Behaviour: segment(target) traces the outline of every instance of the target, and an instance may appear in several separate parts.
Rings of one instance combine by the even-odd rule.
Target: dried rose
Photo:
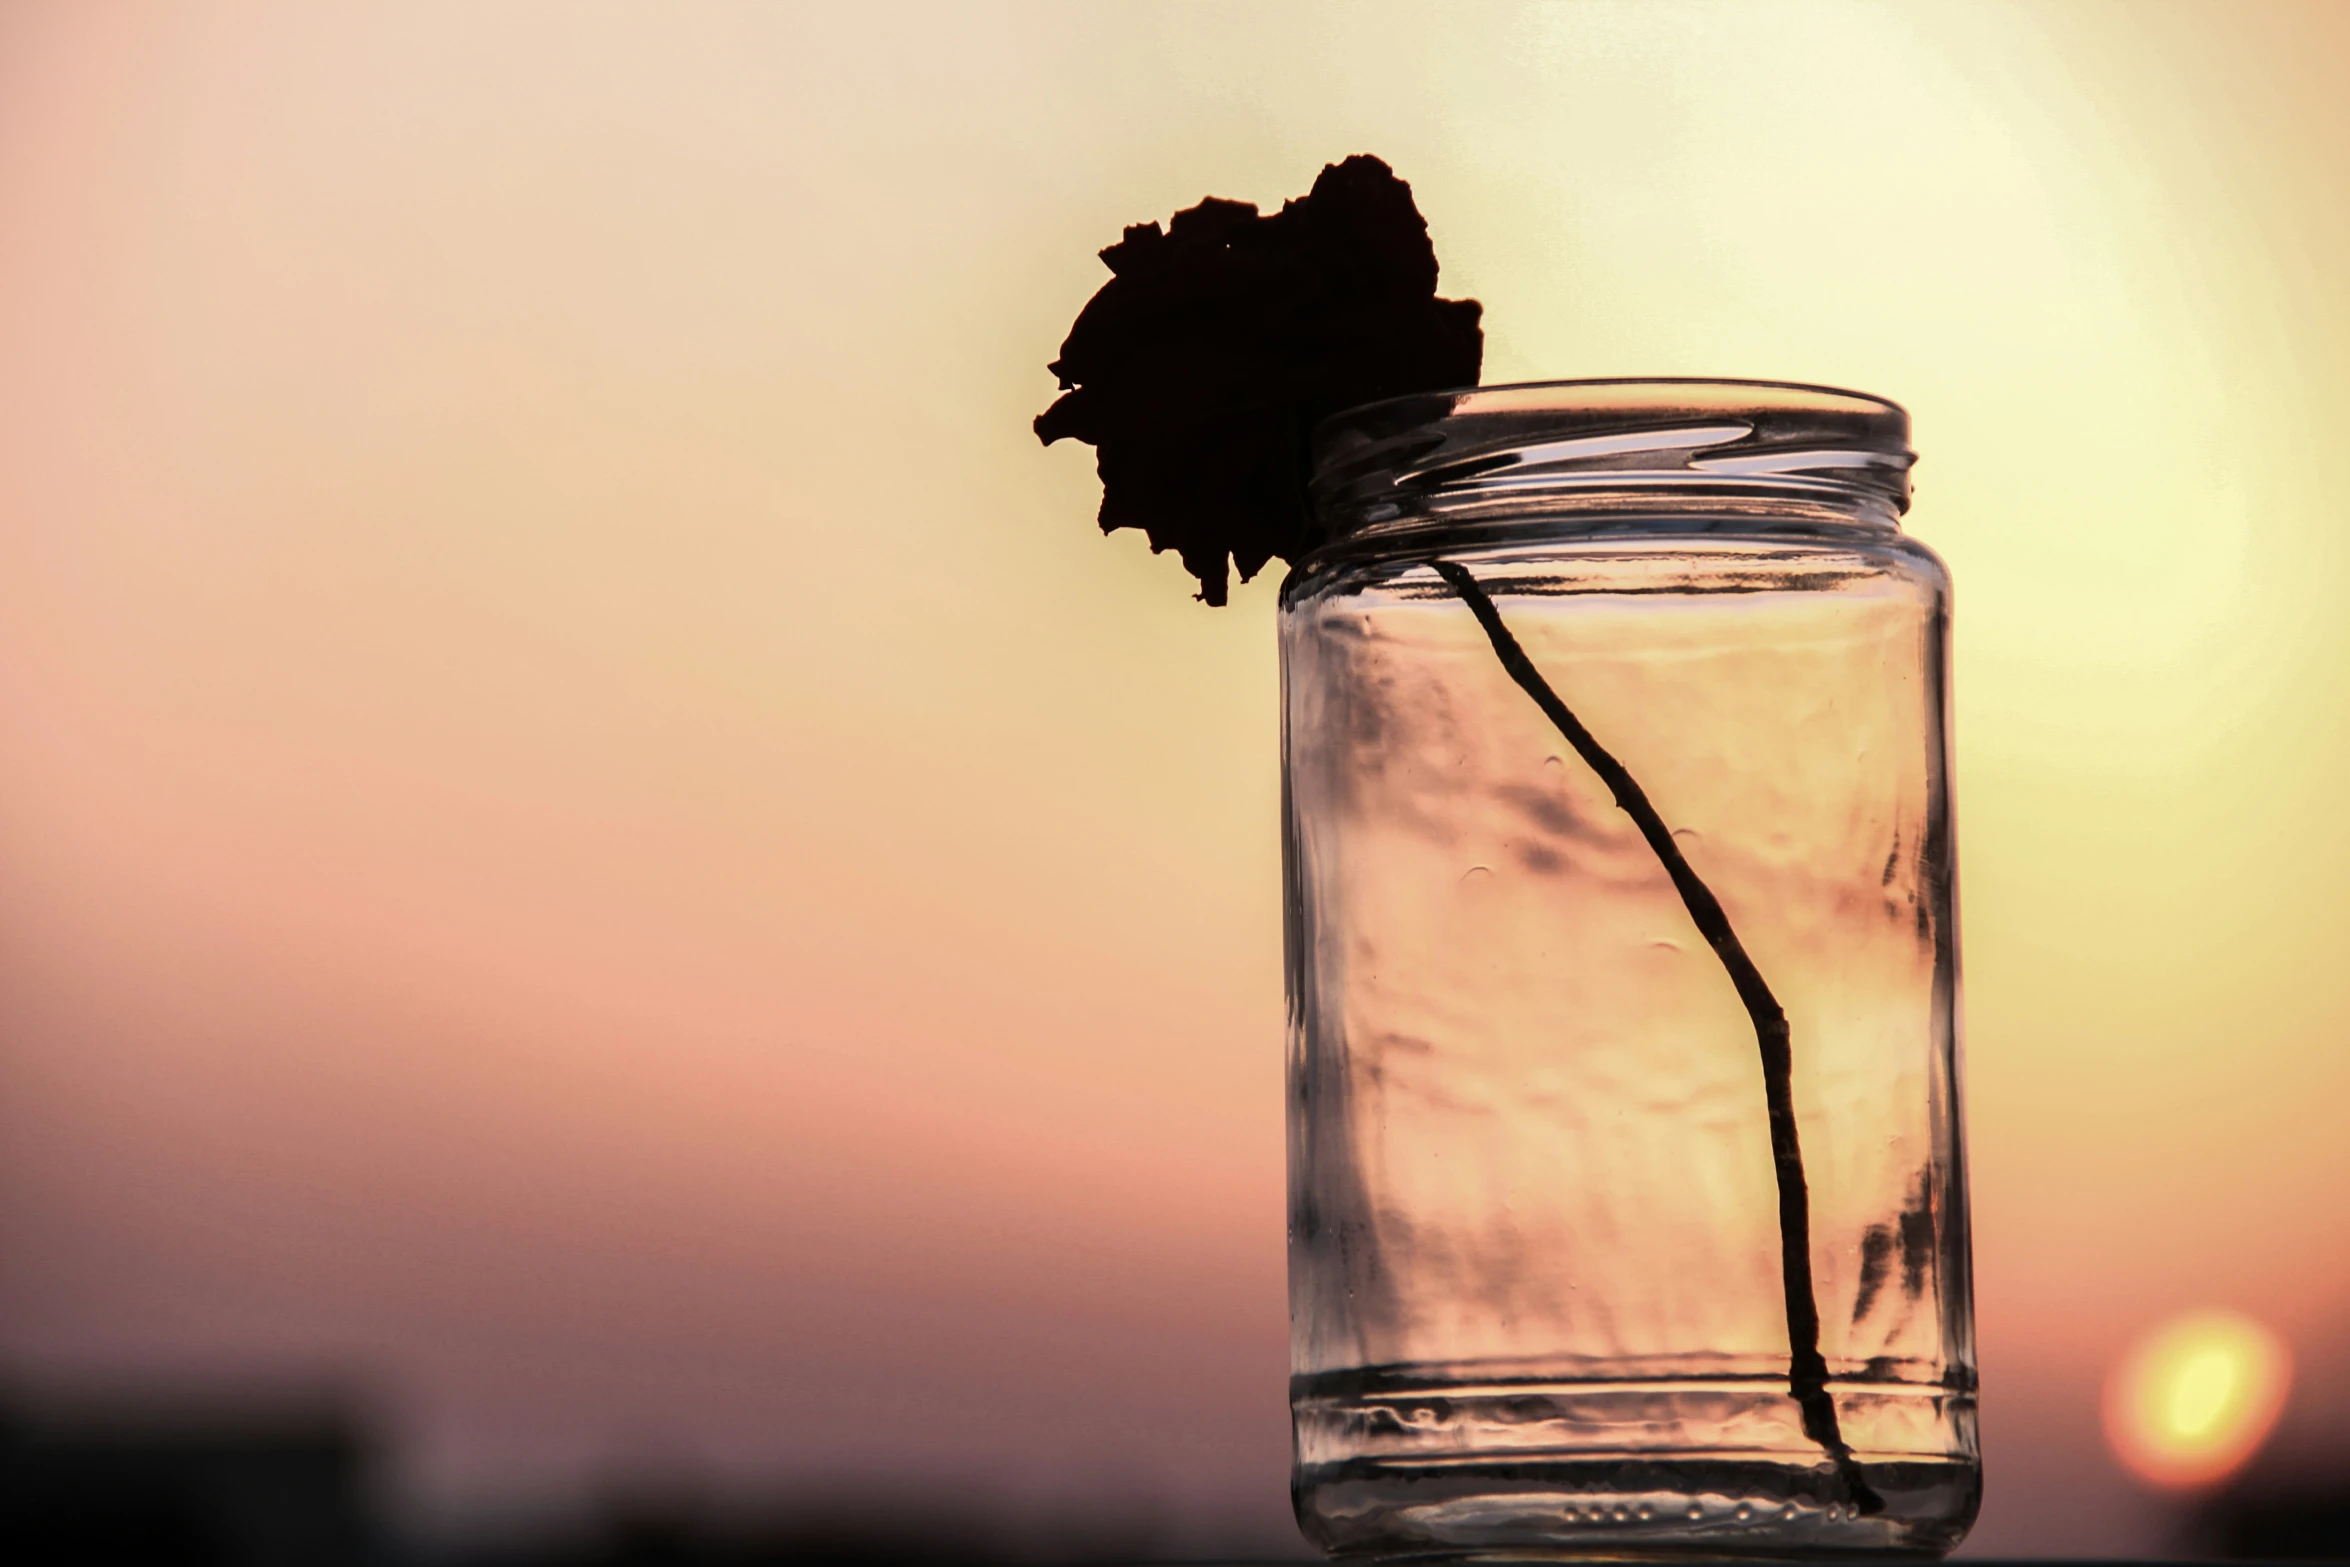
[[[1210,197],[1175,215],[1166,233],[1154,222],[1131,227],[1101,257],[1114,274],[1081,312],[1052,368],[1065,391],[1033,426],[1046,444],[1068,436],[1095,445],[1103,493],[1101,529],[1141,528],[1155,552],[1175,549],[1211,606],[1227,601],[1227,561],[1247,581],[1273,557],[1294,562],[1316,542],[1307,495],[1310,435],[1324,417],[1371,400],[1476,383],[1482,356],[1479,303],[1436,299],[1437,261],[1409,187],[1376,157],[1358,155],[1324,168],[1310,192],[1264,218],[1253,205]]]

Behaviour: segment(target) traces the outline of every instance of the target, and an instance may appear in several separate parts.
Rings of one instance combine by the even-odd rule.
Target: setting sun
[[[2161,1487],[2184,1488],[2205,1485],[2228,1476],[2253,1455],[2274,1425],[2290,1382],[2290,1361],[2284,1342],[2259,1323],[2231,1311],[2197,1311],[2174,1318],[2141,1338],[2116,1368],[2108,1384],[2105,1412],[2107,1434],[2119,1458],[2137,1476]]]

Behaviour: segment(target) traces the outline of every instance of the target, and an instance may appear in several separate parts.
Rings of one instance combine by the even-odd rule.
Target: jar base
[[[1297,1517],[1308,1538],[1331,1556],[1494,1560],[1816,1558],[1835,1555],[1934,1558],[1958,1545],[1979,1505],[1980,1467],[1956,1460],[1869,1463],[1866,1477],[1886,1505],[1865,1516],[1846,1501],[1832,1468],[1763,1460],[1651,1454],[1609,1459],[1354,1460],[1302,1468],[1293,1483]]]

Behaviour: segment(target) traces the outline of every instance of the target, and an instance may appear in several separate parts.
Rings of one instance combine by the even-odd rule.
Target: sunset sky
[[[2100,1432],[2100,1385],[2137,1336],[2173,1311],[2236,1310],[2288,1342],[2300,1381],[2276,1440],[2350,1446],[2308,1390],[2350,1386],[2350,813],[2350,509],[2340,477],[2350,403],[2350,10],[2334,4],[1742,4],[1002,6],[51,3],[0,10],[0,1385],[358,1390],[385,1422],[396,1492],[424,1518],[574,1506],[601,1484],[650,1471],[743,1490],[908,1478],[1034,1512],[1153,1508],[1187,1549],[1287,1549],[1274,570],[1213,611],[1135,535],[1098,536],[1089,452],[1033,440],[1055,350],[1121,228],[1216,193],[1276,205],[1346,153],[1375,151],[1414,184],[1452,294],[1485,302],[1486,379],[1726,374],[1855,386],[1905,403],[1922,457],[1909,527],[1953,568],[1967,1067],[1988,1471],[1979,1553],[2157,1550],[2171,1506],[2126,1478]]]

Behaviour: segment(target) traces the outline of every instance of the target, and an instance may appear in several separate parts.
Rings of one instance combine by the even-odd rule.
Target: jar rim
[[[1561,380],[1445,390],[1384,400],[1334,414],[1315,431],[1311,496],[1325,541],[1386,524],[1490,517],[1504,511],[1604,511],[1698,503],[1710,510],[1743,496],[1767,505],[1819,505],[1863,523],[1894,527],[1910,500],[1909,415],[1899,403],[1866,393],[1806,383],[1691,377]]]

